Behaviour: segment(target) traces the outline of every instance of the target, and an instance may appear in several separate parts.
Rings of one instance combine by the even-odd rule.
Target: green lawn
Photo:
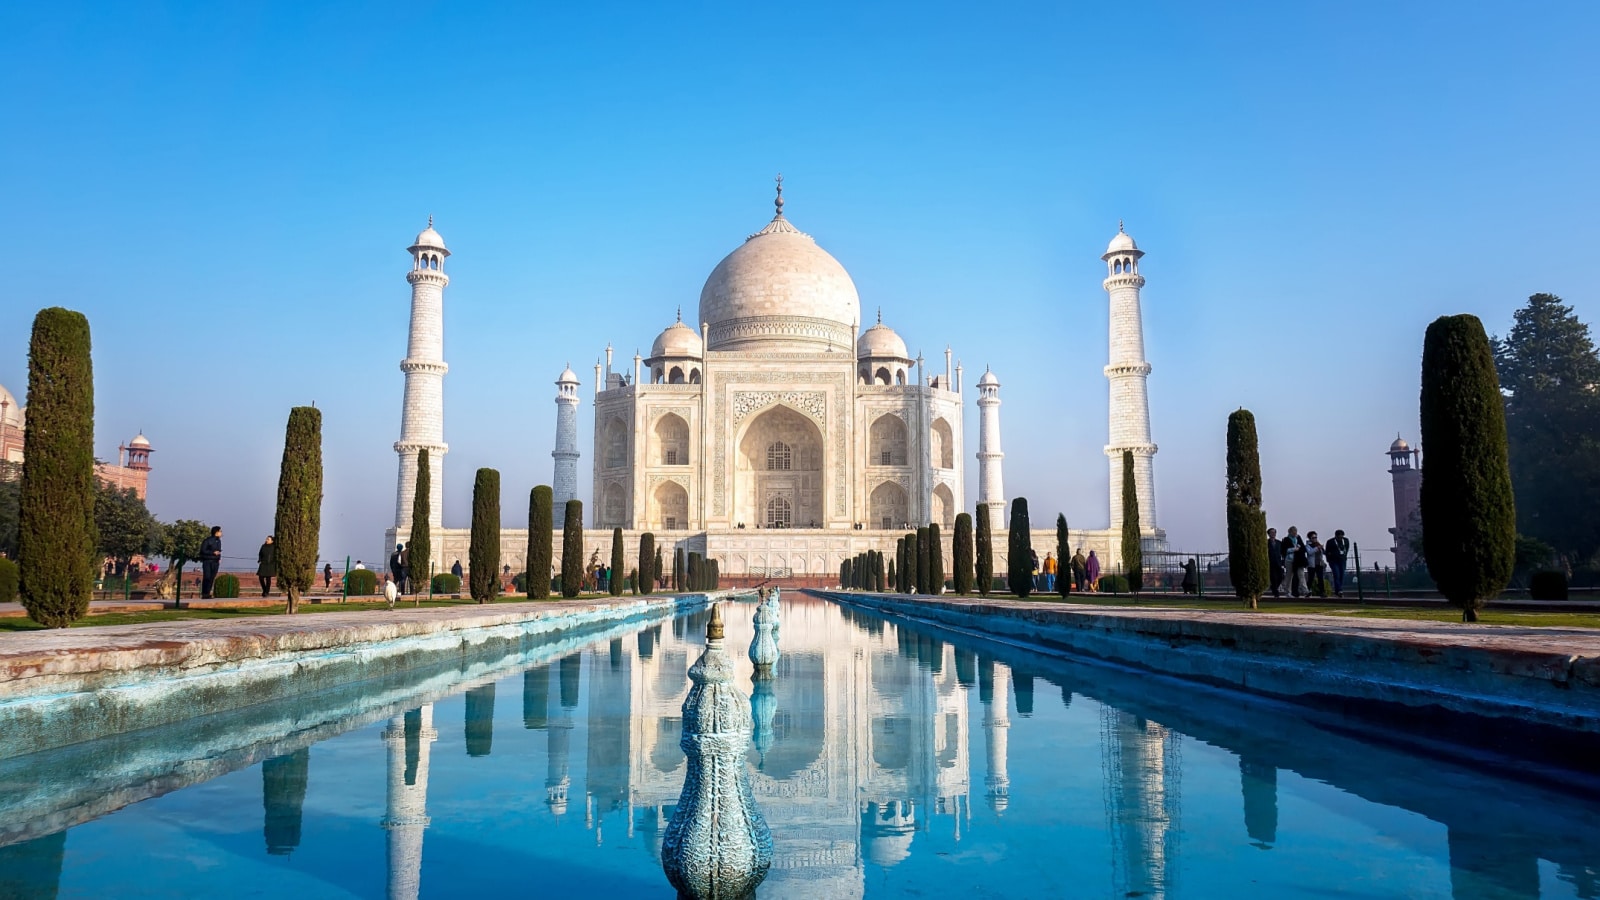
[[[92,614],[74,623],[71,627],[120,625],[183,620],[224,620],[250,617],[284,615],[286,609],[282,604],[274,606],[219,608],[153,609],[146,611]],[[384,601],[351,601],[343,603],[331,599],[318,604],[302,600],[297,614],[307,614],[387,609]],[[457,600],[445,598],[432,600],[425,599],[416,605],[410,600],[399,601],[396,607],[404,609],[476,606],[476,602],[465,598]],[[43,630],[43,626],[25,617],[0,617],[0,633]],[[522,595],[496,597],[493,603],[515,603],[530,602]],[[609,594],[588,593],[579,595],[578,599],[608,598]],[[531,602],[550,602],[565,599],[554,594],[546,601]]]
[[[1034,594],[1027,599],[1034,601],[1101,606],[1159,608],[1189,608],[1209,611],[1248,612],[1267,615],[1278,614],[1316,615],[1424,621],[1461,622],[1461,611],[1447,607],[1410,607],[1317,603],[1263,599],[1258,610],[1251,611],[1235,601],[1187,597],[1074,594],[1067,600],[1055,594]],[[1600,628],[1600,613],[1495,610],[1491,608],[1479,611],[1479,624]],[[998,595],[990,599],[1015,599],[1009,595]]]

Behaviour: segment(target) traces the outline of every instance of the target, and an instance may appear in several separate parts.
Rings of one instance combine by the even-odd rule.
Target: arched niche
[[[938,418],[931,424],[929,437],[930,461],[934,467],[946,469],[954,468],[953,432],[948,422],[943,418]]]
[[[788,509],[788,527],[809,527],[822,524],[825,452],[822,432],[814,421],[787,406],[777,405],[765,410],[745,424],[736,446],[732,509],[735,521],[766,527],[769,513],[781,516],[785,503]]]
[[[656,445],[655,461],[657,465],[672,466],[684,466],[690,464],[689,428],[687,422],[679,415],[668,413],[658,419],[653,429]]]
[[[869,465],[905,465],[907,460],[907,428],[904,421],[894,414],[886,414],[873,421],[869,431],[869,440],[868,457]]]
[[[626,516],[626,491],[620,483],[610,482],[605,487],[602,499],[602,527],[627,527]]]
[[[688,494],[684,487],[675,482],[667,481],[657,486],[651,497],[652,509],[650,520],[666,530],[676,530],[688,527]]]
[[[930,520],[939,524],[946,534],[952,533],[955,510],[955,505],[953,495],[948,485],[940,484],[934,488],[931,500]]]
[[[869,527],[887,530],[902,527],[909,520],[907,492],[898,483],[886,481],[880,484],[871,492],[869,500]]]
[[[602,432],[603,464],[606,469],[623,468],[628,465],[628,427],[622,419],[613,417],[607,421]]]

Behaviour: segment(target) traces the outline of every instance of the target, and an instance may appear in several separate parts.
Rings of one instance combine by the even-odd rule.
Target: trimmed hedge
[[[461,589],[461,579],[452,573],[447,572],[434,575],[432,582],[432,593],[437,594],[459,594]]]
[[[218,575],[213,584],[212,597],[222,599],[231,599],[239,597],[240,586],[239,579],[231,573],[223,573]]]
[[[371,596],[376,594],[377,584],[377,575],[374,571],[366,569],[349,570],[345,575],[346,593],[351,596]]]
[[[1129,581],[1125,575],[1115,574],[1113,575],[1102,575],[1098,582],[1098,589],[1101,593],[1120,594],[1131,593]]]
[[[1530,597],[1535,600],[1549,600],[1564,601],[1569,598],[1568,589],[1568,582],[1564,572],[1550,570],[1536,572],[1531,576],[1530,587]],[[3,588],[0,588],[0,596],[3,596]]]

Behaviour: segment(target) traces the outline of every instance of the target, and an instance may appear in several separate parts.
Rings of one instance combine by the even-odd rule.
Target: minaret
[[[1002,458],[999,419],[1000,400],[998,394],[1000,383],[992,371],[987,370],[979,381],[980,441],[977,456],[979,463],[979,495],[978,504],[990,507],[990,528],[1005,528],[1003,516],[1005,505],[1002,474]]]
[[[450,280],[443,270],[444,259],[451,255],[429,217],[428,227],[418,235],[409,250],[413,257],[413,267],[406,277],[413,289],[407,357],[399,364],[406,376],[400,440],[393,445],[400,459],[395,518],[396,534],[403,538],[409,533],[417,474],[417,454],[422,448],[430,452],[430,528],[442,528],[443,458],[448,449],[443,440],[443,409],[442,382],[448,368],[443,359],[442,291]]]
[[[553,481],[553,526],[558,529],[564,526],[566,502],[577,498],[577,463],[580,456],[578,449],[577,413],[579,403],[578,392],[579,382],[569,364],[556,382],[558,393],[555,399],[558,409],[555,448],[551,454],[555,458]]]
[[[1010,691],[1010,669],[1003,665],[995,665],[993,675],[993,695],[991,701],[984,704],[983,728],[985,733],[987,773],[985,781],[989,802],[995,813],[1003,813],[1009,805],[1008,745]]]
[[[1109,459],[1110,478],[1109,499],[1111,532],[1121,531],[1122,522],[1123,452],[1132,451],[1141,529],[1148,531],[1158,528],[1154,501],[1152,459],[1158,448],[1151,441],[1146,379],[1152,367],[1145,361],[1140,294],[1146,280],[1138,273],[1139,259],[1144,255],[1119,223],[1119,229],[1102,258],[1108,264],[1108,276],[1102,284],[1110,297],[1109,333],[1110,337],[1109,363],[1104,371],[1110,383],[1109,442],[1105,449]]]
[[[381,825],[388,831],[388,900],[415,900],[419,894],[424,830],[431,823],[426,811],[430,745],[438,736],[432,725],[432,704],[427,704],[412,713],[391,718],[381,736],[388,747],[386,813]]]

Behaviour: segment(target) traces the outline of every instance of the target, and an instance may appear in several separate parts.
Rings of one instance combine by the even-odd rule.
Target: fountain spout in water
[[[753,619],[755,633],[748,652],[749,657],[755,668],[754,679],[758,681],[772,678],[772,668],[777,664],[780,653],[774,635],[774,614],[766,603],[757,604]]]

